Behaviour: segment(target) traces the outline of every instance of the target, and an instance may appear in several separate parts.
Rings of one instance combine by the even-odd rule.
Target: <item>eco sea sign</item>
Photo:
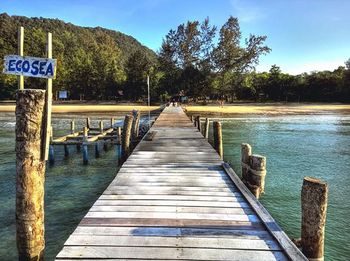
[[[9,55],[4,57],[4,67],[3,72],[6,74],[20,75],[32,77],[45,78],[55,78],[56,70],[56,59],[50,59],[31,57],[26,57],[15,55]]]

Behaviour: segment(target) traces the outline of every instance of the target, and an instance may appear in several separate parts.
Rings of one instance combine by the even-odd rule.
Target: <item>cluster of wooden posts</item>
[[[328,184],[316,178],[309,177],[305,177],[303,181],[301,192],[301,210],[302,214],[301,221],[301,239],[292,239],[295,243],[309,260],[315,260],[319,261],[324,260],[324,245],[325,229],[328,195]],[[241,159],[242,181],[253,195],[258,199],[265,192],[266,162],[266,157],[260,155],[252,154],[252,147],[246,143],[241,143]],[[223,147],[222,124],[218,121],[213,121],[213,146],[223,160]],[[209,133],[209,118],[206,117],[203,124],[200,116],[195,116],[191,115],[190,119],[207,140]]]
[[[70,154],[69,146],[76,146],[76,150],[79,154],[82,148],[83,165],[87,165],[89,162],[88,146],[94,146],[95,158],[99,158],[101,149],[100,146],[102,142],[103,151],[107,151],[110,146],[117,145],[118,161],[120,165],[127,157],[130,151],[130,146],[137,144],[140,139],[140,111],[133,111],[132,115],[125,115],[124,127],[116,126],[115,118],[111,118],[109,127],[105,128],[104,122],[103,120],[99,121],[99,128],[93,128],[89,117],[86,118],[86,126],[84,126],[82,130],[76,132],[75,125],[75,121],[72,119],[70,126],[70,133],[66,135],[57,138],[53,138],[53,132],[51,129],[51,135],[49,153],[49,161],[52,166],[55,160],[54,155],[54,146],[64,146],[64,156],[67,158]]]

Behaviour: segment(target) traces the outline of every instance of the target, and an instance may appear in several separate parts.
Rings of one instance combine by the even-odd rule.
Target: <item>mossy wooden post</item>
[[[110,128],[114,128],[115,121],[116,120],[112,117],[110,121]]]
[[[249,166],[250,166],[249,170],[247,174],[248,187],[257,199],[259,199],[262,193],[264,193],[265,184],[266,168],[266,157],[259,155],[251,155],[249,158]]]
[[[71,129],[71,133],[72,135],[75,131],[75,121],[73,120],[71,120],[71,124],[70,125]]]
[[[132,140],[136,140],[138,138],[139,134],[139,130],[140,116],[140,112],[136,110],[133,110],[133,114],[132,131]]]
[[[118,164],[121,165],[121,139],[122,136],[121,131],[121,127],[117,127],[117,152],[118,160]]]
[[[91,127],[91,122],[89,117],[87,117],[86,120],[86,126],[89,130]]]
[[[88,127],[84,127],[83,130],[83,164],[86,165],[87,165],[89,161],[88,152],[88,147],[87,143],[88,135]]]
[[[197,116],[196,119],[196,123],[198,131],[201,132],[201,120],[200,116]]]
[[[126,115],[124,121],[122,137],[122,152],[121,163],[124,163],[127,159],[129,155],[130,151],[130,147],[131,133],[132,128],[133,116],[131,115]]]
[[[219,154],[221,159],[223,159],[223,149],[222,132],[222,127],[221,122],[219,122],[215,121],[214,123],[213,121],[213,130],[214,144],[214,148],[218,153]]]
[[[203,133],[205,138],[208,139],[209,135],[209,122],[210,124],[209,118],[206,118],[205,122],[204,129]]]
[[[309,260],[324,260],[324,244],[325,228],[327,207],[328,195],[328,187],[327,183],[317,179],[310,177],[305,177],[303,181],[301,196],[302,218],[301,239],[302,251]]]
[[[45,161],[42,157],[42,147],[45,141],[44,131],[45,122],[44,111],[46,91],[42,90],[36,90],[26,89],[17,91],[16,108],[16,235],[19,260],[43,260],[45,244],[44,235],[44,192],[45,170]]]
[[[99,130],[101,134],[104,130],[104,125],[102,119],[99,123]]]
[[[50,132],[50,139],[49,154],[49,163],[50,165],[54,165],[55,160],[54,159],[54,146],[51,144],[53,140],[53,128],[51,125]]]
[[[252,149],[250,145],[246,143],[242,143],[241,146],[241,165],[242,179],[245,183],[246,180],[248,180],[248,176],[250,160],[250,156],[252,155]]]

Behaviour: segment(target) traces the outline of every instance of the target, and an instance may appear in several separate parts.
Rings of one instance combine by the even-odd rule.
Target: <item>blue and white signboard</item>
[[[64,91],[59,91],[59,99],[67,99],[68,97],[68,91],[62,90]]]
[[[56,64],[57,60],[55,59],[40,58],[15,55],[9,55],[4,57],[4,66],[3,73],[7,74],[20,75],[32,77],[45,78],[55,78],[56,72]]]

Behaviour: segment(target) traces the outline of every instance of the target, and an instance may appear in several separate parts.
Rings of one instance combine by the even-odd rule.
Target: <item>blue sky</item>
[[[273,49],[271,53],[261,59],[258,71],[269,70],[272,64],[277,64],[285,72],[294,74],[306,71],[332,69],[336,68],[340,65],[344,65],[344,61],[350,58],[350,1],[346,0],[259,0],[214,0],[210,1],[200,0],[72,0],[53,0],[49,1],[29,0],[0,0],[0,12],[6,12],[11,15],[22,15],[32,17],[42,17],[57,18],[78,25],[95,27],[99,26],[120,31],[133,36],[145,45],[157,51],[161,45],[162,39],[170,29],[188,20],[202,20],[209,15],[211,23],[220,27],[230,15],[238,17],[244,37],[248,37],[249,33],[268,36],[267,45]]]

